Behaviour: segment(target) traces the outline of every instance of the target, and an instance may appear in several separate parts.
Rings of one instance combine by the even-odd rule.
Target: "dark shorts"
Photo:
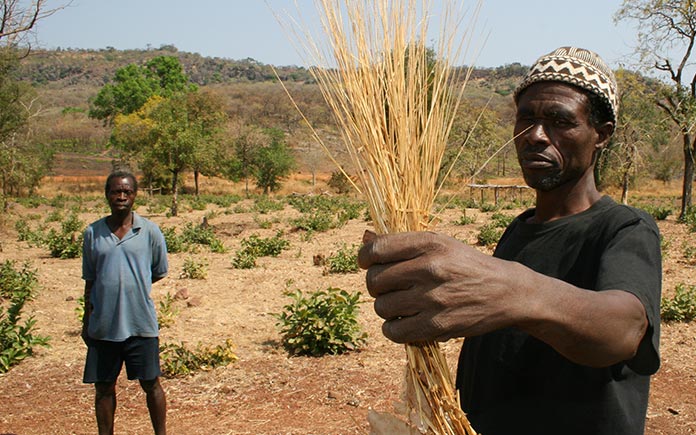
[[[161,375],[159,355],[159,341],[157,337],[131,337],[122,342],[114,342],[99,340],[92,340],[88,348],[83,379],[83,383],[110,382],[116,381],[125,362],[128,380],[153,380]]]

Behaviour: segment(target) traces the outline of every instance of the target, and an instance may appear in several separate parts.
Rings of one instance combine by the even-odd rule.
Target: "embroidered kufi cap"
[[[526,74],[523,80],[514,92],[514,98],[517,103],[520,93],[529,86],[534,83],[542,81],[558,81],[568,83],[582,88],[599,96],[607,106],[612,116],[612,120],[616,123],[618,112],[618,97],[616,80],[613,72],[603,60],[595,53],[589,50],[573,47],[561,47],[539,58]]]

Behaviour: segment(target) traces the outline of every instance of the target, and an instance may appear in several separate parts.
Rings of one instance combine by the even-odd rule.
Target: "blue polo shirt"
[[[154,303],[150,296],[153,278],[164,277],[168,271],[166,244],[162,233],[157,225],[133,212],[133,225],[130,231],[121,239],[111,232],[105,217],[93,223],[85,230],[83,248],[82,279],[93,282],[90,295],[90,299],[93,309],[89,322],[88,336],[95,339],[110,341],[123,341],[132,336],[149,337],[158,337],[159,330]]]

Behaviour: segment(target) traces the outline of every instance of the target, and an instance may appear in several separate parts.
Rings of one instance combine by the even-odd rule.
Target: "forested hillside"
[[[116,70],[130,64],[143,65],[149,60],[159,56],[174,56],[178,58],[191,82],[222,97],[226,105],[233,131],[241,132],[245,127],[278,128],[287,133],[287,140],[298,156],[298,170],[317,165],[317,170],[332,170],[332,164],[321,155],[303,124],[302,118],[278,81],[276,75],[283,81],[302,111],[326,139],[328,147],[338,146],[338,134],[333,129],[333,122],[308,68],[296,66],[274,66],[263,64],[252,59],[236,60],[204,57],[198,54],[181,52],[172,46],[163,46],[158,49],[144,50],[117,50],[109,48],[98,50],[35,50],[21,62],[20,77],[35,87],[42,110],[34,123],[35,135],[58,155],[53,170],[54,174],[75,170],[75,164],[69,161],[77,159],[88,169],[84,154],[102,156],[109,153],[108,146],[110,127],[87,116],[91,101],[103,86],[112,80]],[[481,119],[481,126],[487,129],[479,136],[487,142],[485,146],[489,153],[504,143],[508,134],[511,111],[510,93],[527,67],[517,64],[494,68],[473,70],[468,85],[467,100],[463,109],[467,114],[467,127],[459,131],[457,140],[464,140],[482,109],[486,107],[487,114]],[[476,157],[470,165],[475,166],[483,160]],[[103,164],[95,169],[103,171]]]
[[[96,50],[61,49],[51,51],[34,50],[20,62],[19,76],[35,88],[30,137],[52,156],[53,167],[44,174],[63,175],[81,169],[87,174],[103,173],[119,155],[110,147],[111,125],[88,116],[94,98],[105,85],[111,83],[117,70],[131,64],[140,66],[157,57],[170,56],[177,58],[190,82],[222,99],[228,119],[227,140],[231,148],[254,132],[266,129],[276,129],[283,132],[285,141],[295,155],[294,171],[331,172],[336,168],[320,148],[303,119],[302,114],[340,162],[342,157],[340,135],[309,70],[299,66],[270,66],[251,59],[238,60],[204,57],[198,54],[178,51],[175,46],[163,46],[157,49],[137,50],[118,50],[111,48]],[[453,173],[454,180],[482,182],[490,178],[518,176],[513,147],[509,144],[514,113],[511,93],[528,67],[518,64],[511,64],[493,68],[472,69],[463,103],[451,134],[451,150],[445,158],[448,163],[465,143],[464,150]],[[616,73],[621,85],[626,91],[621,105],[627,117],[620,124],[613,143],[600,165],[600,182],[627,188],[641,178],[672,180],[680,175],[679,141],[662,114],[646,95],[658,88],[659,84],[634,72],[622,70]],[[289,98],[278,76],[294,100]]]

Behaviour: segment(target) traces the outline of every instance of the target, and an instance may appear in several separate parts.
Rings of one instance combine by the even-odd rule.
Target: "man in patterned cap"
[[[536,206],[522,213],[507,228],[491,257],[445,235],[430,233],[407,233],[377,236],[366,232],[358,263],[368,270],[366,280],[377,314],[384,318],[383,333],[398,343],[466,337],[460,354],[457,381],[462,406],[476,431],[486,435],[532,434],[537,435],[641,435],[644,431],[650,377],[659,367],[659,312],[661,285],[660,236],[655,222],[643,211],[619,204],[598,192],[594,178],[594,166],[598,152],[607,145],[615,128],[618,108],[616,84],[612,71],[594,52],[565,46],[539,58],[514,93],[517,110],[514,132],[518,159],[525,182],[536,191]]]

